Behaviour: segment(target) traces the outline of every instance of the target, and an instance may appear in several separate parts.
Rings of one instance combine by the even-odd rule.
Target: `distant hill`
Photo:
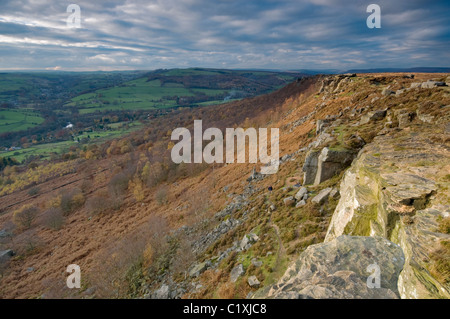
[[[364,69],[354,69],[343,72],[341,73],[378,73],[399,72],[424,73],[449,73],[450,71],[450,67],[418,67],[414,68],[386,68]]]
[[[328,74],[334,74],[357,73],[392,73],[399,72],[422,73],[450,73],[450,67],[416,67],[414,68],[384,68],[362,69],[339,70],[337,69],[322,69],[318,70],[314,69],[296,69],[292,72],[297,72],[301,74],[307,75]]]

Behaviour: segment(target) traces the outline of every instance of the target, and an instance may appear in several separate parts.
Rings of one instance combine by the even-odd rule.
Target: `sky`
[[[82,0],[0,0],[0,70],[56,70],[71,71],[150,70],[164,68],[206,67],[211,68],[299,70],[303,69],[330,70],[341,70],[367,68],[450,67],[450,1],[446,0],[263,0],[114,0],[110,1]],[[368,5],[375,3],[381,7],[381,28],[368,29],[366,21],[370,14],[366,12]],[[71,13],[66,10],[71,3],[80,7],[80,29],[66,23]]]

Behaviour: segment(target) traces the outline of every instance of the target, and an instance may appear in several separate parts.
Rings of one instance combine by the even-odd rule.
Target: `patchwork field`
[[[300,77],[301,73],[191,68],[189,69],[165,69],[149,71],[101,72],[80,72],[0,73],[0,150],[11,149],[11,151],[0,151],[0,157],[14,159],[21,163],[43,159],[67,152],[71,146],[77,146],[123,136],[129,133],[139,125],[166,113],[166,109],[187,107],[191,108],[222,104],[253,97],[275,91]],[[70,124],[74,125],[71,130],[65,128]]]
[[[32,110],[26,109],[0,110],[0,134],[8,132],[13,132],[25,130],[43,123],[45,119],[41,117],[38,112]]]

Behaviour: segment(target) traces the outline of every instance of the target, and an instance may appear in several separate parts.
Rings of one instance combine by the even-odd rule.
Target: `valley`
[[[114,123],[98,122],[104,125],[112,125],[109,137],[88,133],[97,142],[78,145],[62,156],[25,164],[7,165],[2,171],[0,187],[0,251],[4,252],[0,270],[0,296],[4,298],[199,298],[203,299],[258,298],[444,298],[450,297],[449,248],[449,122],[449,73],[360,73],[307,76],[266,94],[200,107],[178,107],[142,121],[125,134],[114,136]],[[171,132],[183,126],[193,133],[195,119],[202,119],[203,128],[279,128],[279,170],[271,175],[261,174],[262,165],[248,162],[231,164],[175,163],[171,160]],[[75,263],[82,268],[82,287],[78,290],[67,290],[65,268]],[[372,290],[366,286],[367,266],[376,262],[382,274],[381,288]],[[90,108],[92,95],[88,95],[80,108]]]
[[[157,70],[148,73],[144,71],[75,73],[71,72],[43,73],[0,73],[0,145],[3,149],[0,153],[0,157],[14,159],[23,164],[63,156],[73,148],[85,147],[90,144],[100,143],[108,138],[117,137],[128,134],[141,125],[175,110],[180,107],[192,108],[220,104],[264,94],[278,89],[302,75],[298,73],[251,71],[238,71],[193,68],[187,69]]]

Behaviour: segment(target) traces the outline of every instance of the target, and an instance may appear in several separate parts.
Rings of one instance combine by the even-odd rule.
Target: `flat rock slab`
[[[360,237],[343,235],[330,242],[309,246],[287,270],[278,283],[255,297],[288,299],[305,298],[332,298],[345,299],[362,298],[366,299],[377,298],[398,299],[397,283],[399,275],[403,268],[405,259],[402,249],[397,245],[382,237]],[[379,270],[380,285],[379,289],[370,284],[376,282],[369,276],[374,276],[377,266]]]
[[[321,204],[325,203],[330,195],[333,189],[331,188],[326,188],[321,191],[320,191],[318,195],[315,196],[312,200],[312,202],[320,205]]]

